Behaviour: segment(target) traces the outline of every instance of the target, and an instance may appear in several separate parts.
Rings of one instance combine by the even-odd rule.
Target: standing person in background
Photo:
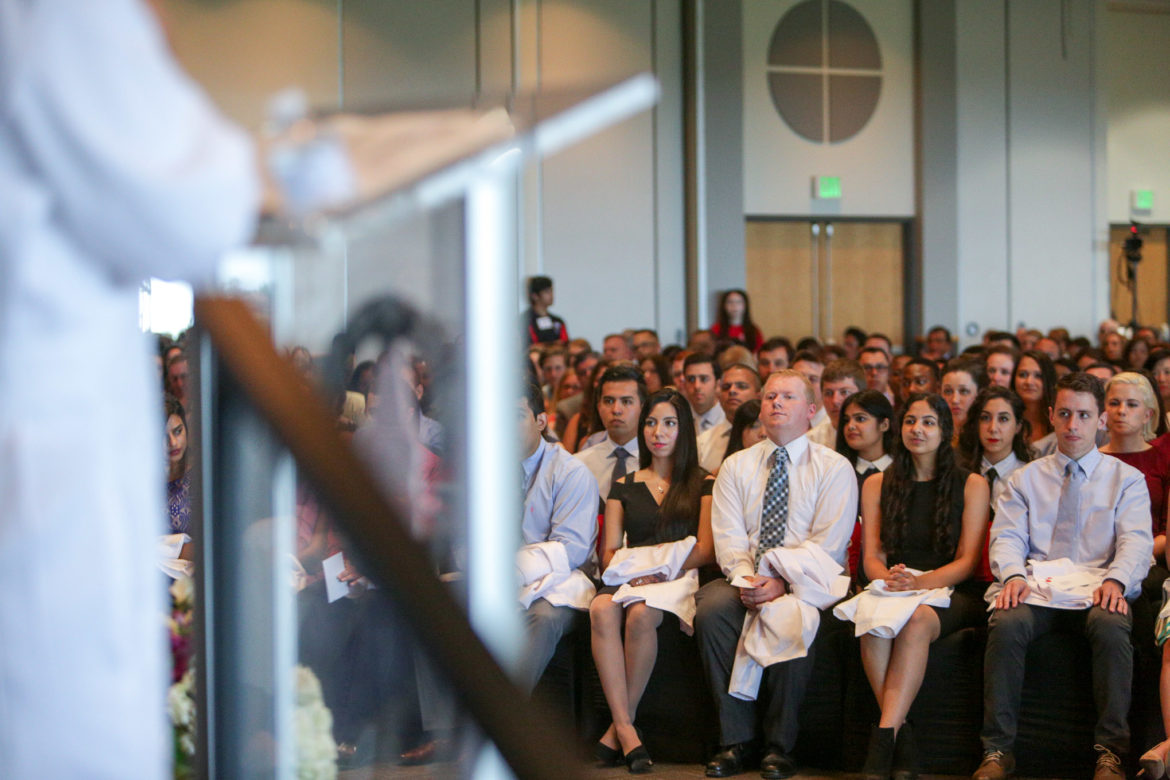
[[[553,281],[548,276],[532,276],[528,283],[528,295],[530,306],[522,316],[522,322],[525,332],[524,343],[569,342],[569,337],[564,320],[548,312],[554,301]]]
[[[175,62],[158,21],[140,0],[70,3],[30,0],[0,4],[0,311],[4,313],[0,350],[0,663],[0,777],[163,778],[167,773],[171,741],[162,712],[166,666],[158,616],[164,610],[154,550],[162,525],[164,459],[159,457],[158,392],[148,344],[137,328],[139,282],[151,276],[209,283],[222,254],[249,241],[255,228],[260,190],[250,143],[242,132],[222,118]],[[70,364],[75,381],[62,382],[43,366]]]
[[[764,340],[760,330],[751,319],[749,298],[744,290],[734,289],[724,293],[720,301],[716,322],[712,326],[710,330],[716,339],[725,339],[739,342],[756,352],[763,346]]]

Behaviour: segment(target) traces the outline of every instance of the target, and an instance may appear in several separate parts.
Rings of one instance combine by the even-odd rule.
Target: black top
[[[687,536],[697,534],[698,520],[697,513],[688,528],[678,535],[667,538],[658,538],[658,527],[660,508],[651,492],[650,487],[644,482],[634,482],[634,473],[629,473],[612,486],[609,495],[609,500],[619,500],[623,508],[623,529],[626,535],[626,545],[630,547],[645,546],[681,540]],[[701,496],[712,495],[713,480],[705,479],[702,484]]]
[[[555,342],[567,342],[569,338],[564,320],[550,313],[543,316],[538,316],[530,307],[521,317],[524,330],[524,344]]]
[[[938,553],[934,547],[935,529],[934,514],[939,481],[912,482],[910,499],[907,505],[908,523],[904,532],[901,551],[887,550],[887,559],[889,567],[901,562],[908,567],[924,571],[936,569],[953,561],[960,533],[964,503],[964,489],[968,473],[956,468],[950,511],[945,519],[956,542],[955,546],[945,554]]]

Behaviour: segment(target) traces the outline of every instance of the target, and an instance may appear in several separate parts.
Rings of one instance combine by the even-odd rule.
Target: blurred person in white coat
[[[153,558],[163,523],[160,399],[146,341],[137,331],[137,299],[140,280],[153,276],[208,281],[222,252],[251,238],[260,190],[247,137],[223,119],[174,61],[155,13],[140,0],[4,0],[0,5],[0,778],[159,778],[168,772],[169,736],[165,715],[164,583]]]

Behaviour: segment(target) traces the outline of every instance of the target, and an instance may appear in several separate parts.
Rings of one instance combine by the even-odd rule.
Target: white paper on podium
[[[349,591],[349,583],[341,582],[338,578],[345,568],[343,553],[339,552],[322,561],[322,567],[326,589],[328,603],[332,603],[348,595]]]

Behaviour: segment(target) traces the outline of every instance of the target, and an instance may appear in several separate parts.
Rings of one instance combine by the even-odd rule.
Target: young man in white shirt
[[[1084,631],[1092,647],[1092,681],[1099,716],[1093,733],[1099,755],[1093,780],[1121,780],[1129,742],[1128,712],[1130,705],[1133,660],[1129,600],[1137,596],[1150,564],[1153,547],[1148,490],[1142,473],[1119,460],[1102,454],[1096,447],[1096,433],[1104,424],[1104,390],[1099,380],[1081,372],[1060,378],[1051,415],[1058,451],[1013,471],[995,497],[995,514],[989,550],[992,574],[996,577],[987,594],[993,606],[985,662],[984,720],[981,736],[985,757],[974,775],[975,780],[1002,780],[1014,770],[1015,760],[1011,752],[1016,734],[1025,660],[1031,640],[1058,627]],[[1049,561],[1064,558],[1081,567],[1104,569],[1103,581],[1092,593],[1092,605],[1086,608],[1057,608],[1025,602],[1032,594],[1027,576],[1027,561]]]
[[[709,472],[714,473],[722,462],[728,444],[732,421],[736,411],[744,402],[758,398],[760,389],[760,381],[758,373],[751,366],[741,363],[731,365],[724,369],[719,384],[719,403],[725,415],[723,422],[698,435],[697,444],[700,465]]]
[[[605,370],[600,379],[597,395],[597,409],[607,435],[602,441],[578,453],[576,457],[587,466],[597,482],[602,507],[613,483],[627,473],[639,469],[639,451],[637,437],[637,425],[647,394],[641,370],[629,365],[619,365]]]
[[[714,487],[712,525],[717,560],[726,577],[703,586],[696,597],[695,629],[704,668],[719,714],[721,748],[705,768],[708,777],[726,777],[742,772],[756,734],[756,703],[735,698],[728,693],[733,658],[746,613],[788,593],[788,582],[755,573],[760,554],[776,546],[793,547],[813,541],[844,567],[847,546],[857,513],[857,482],[849,462],[836,452],[808,441],[806,434],[815,411],[813,388],[798,371],[784,370],[771,375],[763,388],[761,419],[768,438],[754,447],[735,453],[723,463]],[[814,645],[808,656],[767,667],[763,680],[760,699],[767,708],[763,723],[766,751],[761,767],[763,778],[785,778],[796,772],[791,756],[798,730],[798,714],[812,668]],[[741,589],[729,584],[738,576],[748,577],[755,586]]]
[[[835,450],[839,415],[845,399],[865,388],[865,375],[858,363],[852,360],[834,360],[825,367],[821,382],[821,397],[826,416],[822,422],[814,426],[808,433],[809,440]]]
[[[696,353],[687,357],[684,363],[684,385],[681,389],[690,404],[694,417],[696,434],[700,435],[710,429],[726,421],[726,416],[721,406],[717,403],[719,384],[722,372],[714,357],[701,353]]]

